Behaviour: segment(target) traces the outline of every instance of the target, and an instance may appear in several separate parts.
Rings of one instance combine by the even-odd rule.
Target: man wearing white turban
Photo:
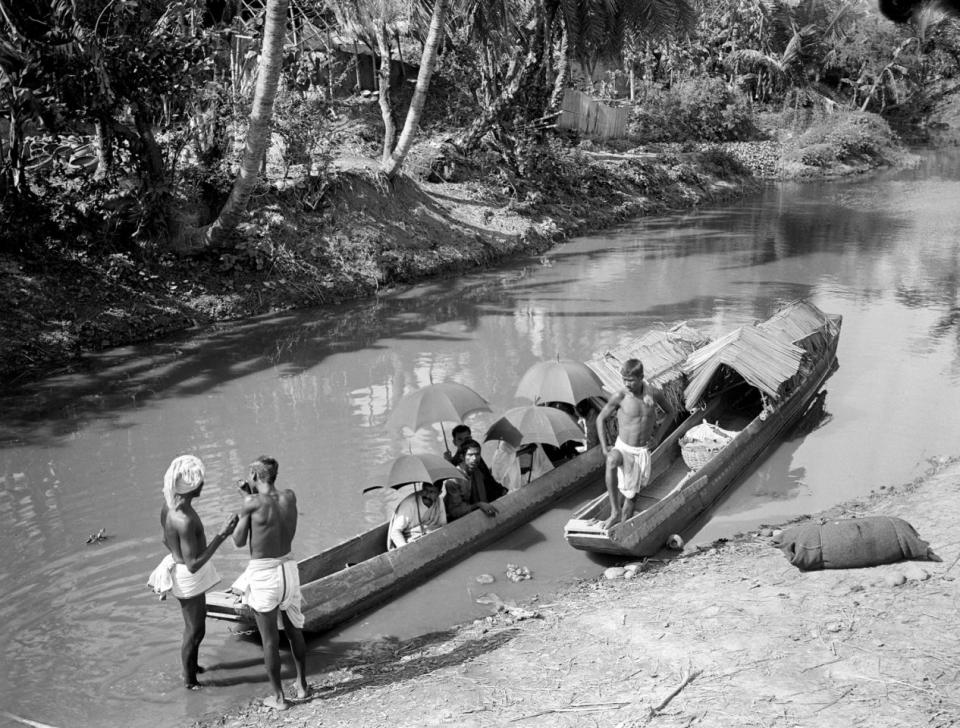
[[[170,552],[150,576],[148,583],[163,599],[169,591],[179,600],[185,625],[181,649],[184,683],[188,689],[200,688],[197,678],[199,646],[205,634],[206,608],[205,593],[220,581],[220,577],[209,560],[217,549],[232,533],[238,522],[238,514],[230,515],[212,541],[207,544],[203,525],[191,502],[200,495],[204,482],[204,467],[200,459],[192,455],[181,455],[172,461],[164,477],[163,491],[164,501],[160,517],[164,544]]]

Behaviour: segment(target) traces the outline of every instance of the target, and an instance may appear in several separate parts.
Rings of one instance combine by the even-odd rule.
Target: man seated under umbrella
[[[426,482],[420,484],[420,488],[404,498],[397,506],[391,518],[388,530],[388,549],[400,547],[438,529],[448,522],[443,497],[441,499],[442,481],[434,483]]]
[[[495,516],[498,510],[489,502],[496,499],[506,492],[502,485],[494,479],[488,468],[481,468],[481,445],[476,441],[470,438],[461,445],[462,459],[457,466],[466,480],[448,480],[444,483],[446,494],[444,499],[448,518],[454,520],[476,510],[481,510],[486,516]]]

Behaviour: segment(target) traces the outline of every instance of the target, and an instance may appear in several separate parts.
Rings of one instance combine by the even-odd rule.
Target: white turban
[[[194,455],[181,455],[173,460],[165,473],[163,487],[163,496],[170,510],[175,507],[174,496],[192,492],[204,482],[204,467],[202,461]]]

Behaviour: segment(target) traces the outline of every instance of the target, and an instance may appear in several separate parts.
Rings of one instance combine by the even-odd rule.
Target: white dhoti
[[[220,582],[221,578],[211,562],[206,562],[196,573],[191,573],[186,565],[175,562],[173,556],[168,554],[151,574],[148,580],[148,584],[163,600],[168,593],[182,599],[189,599],[209,591]]]
[[[648,448],[643,446],[630,446],[626,444],[618,437],[614,446],[621,454],[622,463],[618,468],[618,489],[625,498],[630,499],[635,497],[641,488],[645,486],[649,481],[651,473],[651,454]]]
[[[251,559],[246,569],[230,588],[241,595],[242,602],[257,612],[266,613],[278,607],[280,611],[285,613],[295,627],[303,628],[304,618],[300,608],[302,600],[297,562],[289,554],[280,558],[269,558]]]

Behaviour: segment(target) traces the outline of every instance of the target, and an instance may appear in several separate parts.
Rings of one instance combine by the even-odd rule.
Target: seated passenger
[[[451,432],[451,436],[453,445],[453,452],[448,450],[443,453],[444,457],[455,465],[459,464],[459,459],[462,458],[461,448],[466,441],[472,439],[472,432],[469,426],[462,424],[457,424]]]
[[[448,522],[443,498],[441,498],[441,483],[422,483],[420,489],[405,497],[397,506],[391,518],[388,530],[387,548],[392,549],[404,545],[440,528]]]
[[[516,449],[505,441],[501,441],[492,457],[491,472],[494,478],[498,481],[509,491],[513,491],[528,483],[553,469],[553,465],[548,458],[541,445],[536,443]]]
[[[578,421],[581,427],[585,432],[585,443],[584,450],[588,450],[599,445],[599,438],[596,427],[596,421],[601,409],[592,398],[586,398],[578,403],[576,407],[576,412],[578,416]]]
[[[549,444],[544,444],[543,449],[553,465],[557,465],[579,454],[584,446],[584,442],[586,438],[586,433],[583,440],[571,440],[561,443],[559,447]],[[552,401],[545,403],[545,406],[560,410],[569,416],[577,423],[579,419],[575,407],[567,402]]]
[[[444,500],[448,519],[452,521],[476,510],[481,510],[488,516],[497,515],[497,509],[489,503],[506,492],[502,485],[494,478],[484,463],[481,468],[480,444],[471,438],[465,442],[461,448],[462,460],[457,466],[465,476],[465,480],[457,480],[449,479],[444,482],[446,493]]]

